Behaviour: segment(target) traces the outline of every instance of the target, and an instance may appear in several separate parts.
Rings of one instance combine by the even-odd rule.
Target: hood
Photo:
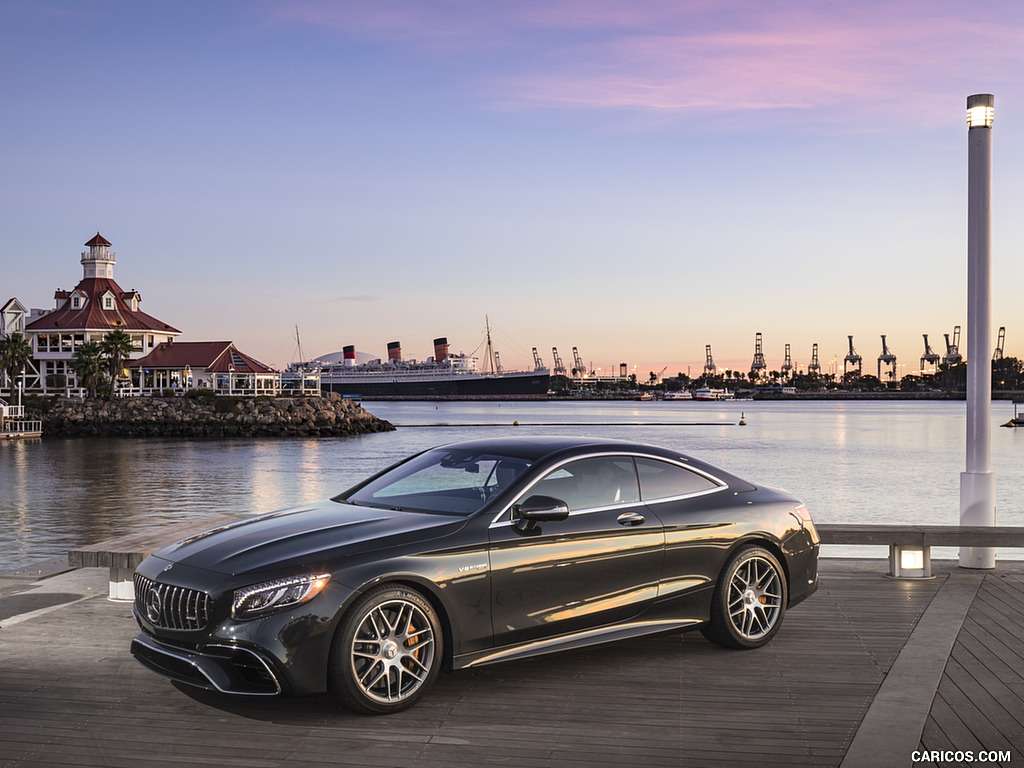
[[[271,513],[205,531],[160,549],[154,554],[162,559],[209,571],[230,574],[256,572],[279,567],[322,564],[343,557],[369,552],[410,540],[425,541],[455,532],[466,523],[466,518],[369,508],[325,500],[311,505]]]

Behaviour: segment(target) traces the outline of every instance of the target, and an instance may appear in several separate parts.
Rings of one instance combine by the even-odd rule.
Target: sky
[[[1006,354],[1024,357],[1024,7],[1018,0],[864,2],[731,0],[520,0],[510,4],[468,0],[180,0],[0,0],[0,99],[0,221],[3,238],[0,302],[14,296],[28,307],[52,307],[54,290],[72,288],[83,277],[79,256],[97,230],[114,245],[116,282],[142,294],[142,310],[183,331],[182,340],[233,340],[243,351],[277,367],[311,358],[354,344],[360,352],[385,357],[387,343],[400,340],[405,358],[426,359],[436,336],[447,336],[453,352],[479,352],[487,320],[505,369],[532,367],[532,346],[550,367],[552,346],[568,361],[574,346],[593,368],[700,374],[709,343],[717,366],[749,371],[758,332],[770,370],[781,367],[786,343],[797,366],[806,367],[815,342],[824,371],[843,363],[849,335],[872,373],[884,333],[902,374],[917,371],[925,332],[940,355],[955,325],[967,326],[967,95],[993,92],[992,325],[1006,327]]]

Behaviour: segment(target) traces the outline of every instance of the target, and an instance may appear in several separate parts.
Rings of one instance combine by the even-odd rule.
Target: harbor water
[[[367,402],[366,410],[397,425],[396,432],[342,438],[197,440],[175,439],[50,439],[0,442],[0,570],[64,556],[70,548],[215,512],[261,513],[334,495],[369,474],[419,450],[441,443],[486,436],[557,434],[628,439],[660,445],[697,456],[752,481],[784,488],[803,499],[819,523],[958,524],[960,474],[965,468],[965,403],[944,401],[686,402]],[[1024,429],[999,429],[1012,415],[1012,404],[998,401],[992,407],[992,468],[996,478],[998,524],[1024,526]],[[826,555],[885,557],[886,548],[828,547]],[[1021,550],[999,550],[999,558],[1024,558]],[[956,557],[952,549],[936,551],[936,557]]]

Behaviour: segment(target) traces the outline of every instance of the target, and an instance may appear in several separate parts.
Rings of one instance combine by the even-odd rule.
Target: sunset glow
[[[994,143],[993,324],[1007,327],[1006,355],[1024,355],[1024,261],[1018,257],[1024,200],[1024,7],[1012,2],[813,3],[532,0],[514,3],[319,0],[154,4],[56,2],[6,5],[1,12],[5,30],[3,93],[9,114],[2,188],[7,252],[0,301],[15,296],[28,307],[50,308],[54,291],[75,286],[81,244],[99,229],[114,245],[118,283],[141,292],[143,309],[181,329],[185,340],[229,339],[268,364],[283,366],[296,358],[296,325],[306,357],[338,352],[346,343],[379,357],[397,339],[411,358],[426,358],[433,336],[449,336],[455,353],[479,347],[488,314],[505,368],[532,366],[532,346],[550,363],[553,345],[566,357],[574,345],[594,367],[700,372],[710,343],[720,367],[749,370],[755,332],[763,333],[768,366],[778,368],[785,343],[804,366],[816,342],[823,362],[844,355],[850,333],[867,362],[878,354],[882,333],[907,369],[918,367],[924,332],[935,342],[966,321],[966,95],[994,92],[1001,108]]]

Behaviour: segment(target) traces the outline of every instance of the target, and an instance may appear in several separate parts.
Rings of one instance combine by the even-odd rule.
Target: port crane
[[[784,361],[780,371],[784,378],[791,378],[793,374],[793,368],[794,368],[791,357],[791,345],[786,342],[785,347]]]
[[[762,333],[757,331],[755,341],[755,352],[750,371],[751,379],[761,378],[767,370],[767,366],[764,357],[762,343]]]
[[[567,371],[559,355],[557,348],[553,346],[552,350],[553,358],[553,366],[552,373],[556,375],[566,375]]]
[[[572,348],[573,360],[573,373],[574,377],[585,377],[588,371],[586,366],[583,362],[576,346]]]
[[[534,365],[534,370],[537,371],[543,370],[545,366],[539,355],[537,347],[533,347],[532,350]]]
[[[862,372],[862,358],[855,350],[853,340],[853,335],[848,335],[849,345],[849,352],[844,359],[844,377],[848,371],[847,365],[856,365],[857,375],[860,376]]]
[[[940,359],[939,355],[932,350],[929,343],[927,334],[923,334],[925,351],[920,360],[920,373],[925,373],[926,368],[930,368],[929,373],[934,373],[937,368]]]
[[[947,366],[954,366],[959,364],[963,361],[963,357],[959,352],[959,346],[961,326],[955,325],[953,333],[953,340],[951,344],[949,334],[944,334],[947,352],[942,359],[942,363]]]
[[[808,367],[808,374],[813,375],[821,375],[821,367],[818,354],[818,344],[813,342],[812,349],[811,361]]]
[[[998,331],[998,341],[993,356],[993,360],[997,361],[1003,359],[1003,353],[1005,341],[1005,327],[1000,327]]]
[[[711,344],[706,344],[706,360],[703,372],[705,376],[713,376],[717,375],[717,368],[713,360]]]
[[[889,381],[895,381],[897,377],[896,356],[889,351],[886,341],[886,335],[881,334],[882,348],[882,352],[878,358],[878,380],[884,381],[882,373],[883,364],[886,367],[886,374]]]

